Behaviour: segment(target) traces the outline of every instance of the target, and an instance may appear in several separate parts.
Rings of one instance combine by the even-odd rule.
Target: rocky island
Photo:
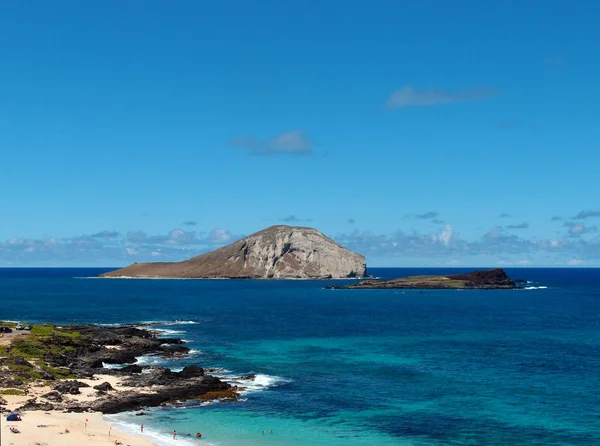
[[[288,279],[292,278],[315,279],[365,277],[366,263],[365,257],[349,250],[312,228],[279,225],[270,227],[214,251],[180,262],[135,263],[124,268],[102,274],[101,277],[174,278]]]
[[[449,275],[423,276],[412,276],[387,280],[379,280],[377,279],[361,281],[357,283],[341,286],[333,286],[327,287],[333,289],[513,289],[517,287],[516,282],[509,278],[502,268],[483,271],[476,271],[469,273]]]

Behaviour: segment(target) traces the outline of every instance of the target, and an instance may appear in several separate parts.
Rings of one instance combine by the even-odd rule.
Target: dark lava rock
[[[31,368],[33,368],[33,365],[27,361],[22,357],[18,356],[14,356],[13,358],[12,356],[12,360],[15,365],[21,366],[25,366]]]
[[[79,387],[89,387],[89,385],[85,383],[79,381],[71,380],[66,381],[62,381],[58,383],[54,386],[54,390],[64,394],[65,393],[74,394],[72,395],[80,394]]]
[[[141,366],[134,364],[132,365],[128,365],[120,369],[115,369],[122,373],[132,374],[135,373],[137,374],[142,373],[143,369]]]
[[[48,381],[52,381],[56,380],[56,377],[51,373],[45,370],[41,369],[37,371],[44,380]]]
[[[8,388],[12,388],[21,389],[25,387],[25,385],[23,381],[11,378],[12,377],[6,377],[2,376],[2,387]]]
[[[514,286],[515,282],[507,276],[504,270],[500,268],[490,270],[476,271],[469,273],[446,276],[452,280],[466,280],[472,282],[476,286],[484,286],[488,285],[501,286]]]
[[[237,378],[233,378],[236,380],[255,380],[256,376],[254,375],[248,375],[244,376],[241,376]]]
[[[169,355],[178,355],[185,354],[189,353],[190,349],[190,348],[180,345],[168,345],[170,346],[165,346],[160,349],[166,354]]]
[[[209,376],[198,378],[194,378],[187,380],[182,380],[174,385],[166,386],[155,393],[139,393],[136,391],[129,391],[121,392],[115,395],[102,398],[90,403],[86,408],[95,411],[99,411],[106,414],[135,410],[146,407],[154,407],[178,399],[195,399],[206,393],[229,390],[231,386],[215,377]],[[171,375],[177,376],[177,374],[173,373]]]
[[[183,344],[186,342],[181,339],[177,338],[159,338],[160,342],[163,344]]]
[[[54,409],[54,405],[50,403],[46,402],[37,402],[36,398],[35,398],[28,400],[26,404],[22,406],[17,409],[19,411],[35,410],[46,411],[50,411]]]
[[[135,416],[144,416],[148,414],[142,411],[137,413],[136,412]]]
[[[62,402],[63,400],[62,395],[57,391],[52,391],[45,394],[41,395],[41,397],[51,401],[58,402]]]
[[[65,367],[73,360],[67,356],[62,354],[57,354],[49,353],[44,355],[43,360],[47,363],[53,366],[61,366]]]
[[[98,385],[93,386],[93,389],[100,390],[98,391],[106,392],[114,390],[110,383],[106,382],[103,383]]]
[[[79,413],[88,411],[88,409],[86,407],[74,402],[75,403],[70,403],[70,404],[65,407],[67,408],[65,408],[67,412],[74,412]]]
[[[158,385],[162,386],[170,384],[174,381],[176,375],[167,368],[157,367],[152,369],[150,373],[134,375],[122,383],[123,386],[136,387],[150,387],[154,385]]]
[[[178,377],[181,378],[186,379],[196,377],[204,376],[204,371],[201,367],[194,365],[190,366],[187,366],[181,371],[177,373]]]

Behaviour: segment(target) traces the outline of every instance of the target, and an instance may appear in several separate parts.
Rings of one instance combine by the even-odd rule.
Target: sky
[[[299,1],[112,1],[92,2],[7,0],[0,3],[0,266],[121,266],[137,261],[182,260],[219,247],[273,224],[311,226],[366,257],[369,266],[600,266],[600,2],[553,1]]]

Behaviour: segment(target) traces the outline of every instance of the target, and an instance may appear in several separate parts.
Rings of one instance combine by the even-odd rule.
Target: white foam
[[[545,286],[527,286],[529,287],[520,288],[523,290],[531,290],[546,289],[549,287]]]
[[[164,363],[166,361],[163,357],[155,355],[144,355],[142,356],[136,357],[136,364],[142,366],[158,366]]]
[[[157,325],[161,326],[182,325],[194,325],[199,324],[199,322],[190,320],[182,320],[174,319],[174,320],[152,321],[145,321],[141,322],[141,324],[146,325]]]
[[[286,384],[291,382],[291,380],[283,377],[267,375],[265,374],[257,374],[254,379],[235,379],[238,377],[225,376],[221,377],[230,384],[246,388],[241,393],[242,395],[248,393],[256,392],[281,385]]]
[[[152,329],[152,331],[155,331],[160,333],[158,337],[163,336],[163,337],[168,336],[179,334],[183,334],[187,332],[180,330],[160,329]]]
[[[130,364],[112,364],[104,363],[103,361],[102,366],[103,368],[112,369],[119,369],[128,365]]]
[[[153,444],[158,446],[187,445],[210,445],[212,444],[203,440],[198,440],[192,437],[188,437],[179,435],[173,440],[171,431],[161,431],[151,427],[145,426],[143,434],[140,434],[140,429],[139,425],[124,421],[115,416],[105,415],[104,419],[109,425],[113,426],[121,432],[133,434],[137,436],[146,438]]]

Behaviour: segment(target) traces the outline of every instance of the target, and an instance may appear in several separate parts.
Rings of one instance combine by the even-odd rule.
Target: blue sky
[[[9,1],[0,3],[0,160],[0,266],[124,265],[136,261],[185,259],[276,223],[312,226],[366,256],[371,266],[453,265],[600,266],[600,179],[600,87],[600,3],[555,1],[287,2],[141,2],[51,2]]]

